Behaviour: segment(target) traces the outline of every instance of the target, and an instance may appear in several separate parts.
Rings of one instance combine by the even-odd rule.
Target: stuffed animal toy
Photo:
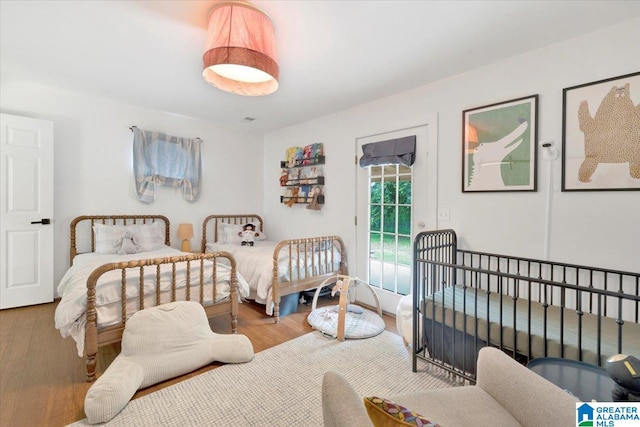
[[[299,189],[298,187],[294,187],[290,189],[291,191],[290,197],[288,197],[286,202],[285,203],[286,206],[291,207],[296,203],[298,199]]]
[[[239,232],[238,235],[242,239],[241,244],[243,246],[254,246],[255,238],[260,236],[260,233],[255,231],[255,226],[250,223],[243,225],[243,231]]]
[[[288,179],[288,172],[286,169],[282,169],[279,181],[280,181],[280,186],[286,186]]]
[[[132,232],[127,230],[115,241],[113,245],[119,255],[138,253],[138,246],[136,242],[136,237]]]

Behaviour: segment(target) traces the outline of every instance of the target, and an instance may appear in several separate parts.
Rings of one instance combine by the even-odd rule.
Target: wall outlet
[[[439,208],[438,211],[438,220],[443,221],[449,221],[450,219],[450,209],[448,208]]]

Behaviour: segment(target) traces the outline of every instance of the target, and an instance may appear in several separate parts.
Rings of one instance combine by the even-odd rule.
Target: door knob
[[[34,221],[30,223],[33,224],[38,224],[49,225],[51,222],[52,221],[48,218],[44,218],[40,220],[42,221]]]

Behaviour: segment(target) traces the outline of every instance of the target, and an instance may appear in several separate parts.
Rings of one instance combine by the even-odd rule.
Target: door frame
[[[414,236],[421,231],[437,229],[438,173],[437,169],[438,157],[438,118],[437,113],[427,114],[425,122],[418,124],[362,136],[356,137],[355,142],[356,160],[362,155],[359,151],[360,141],[366,138],[379,137],[383,138],[388,134],[426,127],[427,138],[426,147],[416,146],[416,156],[426,156],[426,188],[419,191],[426,191],[424,211],[427,217],[423,220],[414,218],[412,208],[412,232]],[[378,295],[383,312],[395,315],[397,304],[402,296],[382,289],[371,287]],[[358,225],[354,223],[354,237],[356,260],[354,264],[354,276],[365,275],[358,270],[358,259],[360,252],[368,248],[368,243],[358,241]],[[355,294],[355,300],[366,305],[375,306],[376,302],[370,293],[358,289]],[[358,181],[359,166],[356,161],[354,173],[356,182],[355,211],[357,216],[362,197],[368,198],[368,194],[363,195],[358,193]],[[418,224],[422,220],[425,224],[424,228],[420,230]],[[368,218],[358,218],[358,221],[368,221]]]

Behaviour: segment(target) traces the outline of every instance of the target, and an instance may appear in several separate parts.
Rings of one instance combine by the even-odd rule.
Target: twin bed
[[[275,322],[279,322],[281,297],[318,287],[325,279],[338,275],[346,275],[346,252],[342,239],[337,236],[322,236],[278,241],[270,241],[264,233],[264,223],[260,216],[253,214],[241,214],[239,215],[211,215],[205,218],[202,225],[202,242],[201,247],[203,253],[229,252],[235,258],[238,271],[249,283],[251,294],[248,298],[265,305],[266,313],[274,316]],[[252,223],[259,234],[254,246],[242,246],[238,235],[244,224]]]
[[[279,302],[283,296],[315,287],[329,276],[346,273],[344,244],[337,236],[318,237],[277,242],[258,241],[254,247],[240,246],[240,241],[223,240],[220,232],[235,233],[237,227],[248,222],[259,224],[258,230],[264,235],[262,219],[256,215],[213,215],[206,218],[203,224],[202,253],[196,254],[179,251],[170,247],[170,223],[167,217],[160,215],[110,215],[106,216],[79,216],[72,221],[70,227],[70,267],[58,285],[57,291],[61,299],[56,310],[55,323],[63,337],[72,336],[76,342],[79,356],[86,355],[88,381],[94,381],[98,347],[120,341],[127,319],[137,311],[178,300],[196,301],[202,305],[209,318],[220,315],[229,315],[232,334],[237,332],[238,305],[241,299],[254,299],[272,308],[275,321],[279,320]],[[126,231],[136,236],[137,253],[124,254],[118,240]],[[214,229],[210,243],[206,237],[210,222]]]
[[[467,380],[474,381],[477,352],[484,346],[498,347],[522,362],[541,357],[561,357],[603,366],[609,356],[620,353],[640,356],[640,274],[593,267],[458,249],[456,234],[452,229],[419,233],[414,242],[413,336],[407,339],[412,342],[414,372],[419,359],[435,364]]]

